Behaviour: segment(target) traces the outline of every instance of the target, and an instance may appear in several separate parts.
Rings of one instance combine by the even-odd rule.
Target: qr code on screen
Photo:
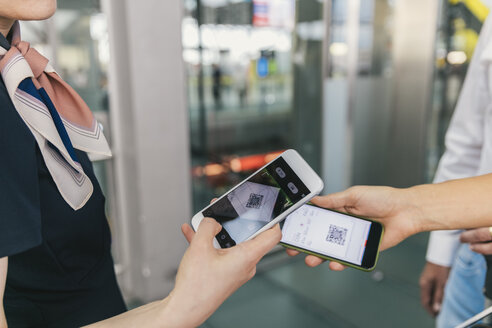
[[[247,208],[251,208],[258,209],[261,207],[264,196],[260,194],[251,193],[248,200],[247,204],[245,205]]]
[[[348,230],[348,229],[334,225],[330,225],[328,234],[326,240],[326,241],[343,246],[345,245],[346,237]]]

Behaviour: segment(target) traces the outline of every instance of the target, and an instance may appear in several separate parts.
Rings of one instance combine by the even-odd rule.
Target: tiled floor
[[[421,307],[419,301],[418,277],[424,264],[424,258],[427,235],[420,235],[412,238],[397,247],[382,253],[375,273],[367,273],[349,268],[343,272],[331,272],[326,264],[314,269],[306,267],[301,256],[294,259],[284,260],[283,251],[267,260],[269,264],[263,264],[255,278],[235,293],[202,327],[207,328],[280,327],[278,328],[305,327],[313,328],[322,327],[376,327],[381,328],[392,327],[433,327],[433,321]]]

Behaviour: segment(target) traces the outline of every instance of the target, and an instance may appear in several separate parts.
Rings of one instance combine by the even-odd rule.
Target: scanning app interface
[[[302,206],[287,217],[282,228],[282,242],[298,247],[355,264],[361,265],[365,250],[368,236],[372,222],[326,210],[306,204]]]
[[[282,157],[280,157],[250,178],[224,197],[218,200],[202,212],[204,217],[211,217],[221,223],[223,228],[216,238],[222,247],[230,247],[245,240],[271,221],[310,193],[309,189],[306,187]]]

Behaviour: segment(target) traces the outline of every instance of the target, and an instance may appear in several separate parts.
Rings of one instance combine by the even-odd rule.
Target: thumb
[[[443,298],[444,294],[444,285],[439,285],[437,286],[433,296],[433,300],[432,307],[435,313],[439,313],[441,309],[442,305]]]
[[[204,218],[200,223],[194,238],[193,237],[192,243],[197,243],[212,246],[213,238],[221,231],[222,227],[217,221],[211,218]]]
[[[347,189],[347,190],[340,192],[329,194],[327,195],[314,197],[311,201],[314,204],[321,207],[332,209],[337,209],[344,208],[349,206],[353,206],[355,204],[355,200],[350,190],[352,189]]]
[[[278,224],[266,231],[261,233],[253,239],[242,243],[242,248],[243,247],[249,250],[248,254],[251,257],[250,260],[257,262],[267,253],[275,246],[280,242],[282,236],[280,228]]]

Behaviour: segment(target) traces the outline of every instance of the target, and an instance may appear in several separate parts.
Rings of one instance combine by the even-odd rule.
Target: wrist
[[[161,312],[162,323],[166,323],[161,327],[170,328],[192,328],[198,326],[198,324],[194,323],[193,316],[193,312],[188,309],[185,302],[180,301],[178,293],[174,290],[162,301],[163,305]]]
[[[420,232],[426,231],[447,230],[455,229],[459,227],[453,225],[451,217],[455,214],[456,206],[457,203],[449,200],[449,195],[446,194],[446,188],[444,184],[426,184],[408,188],[412,196],[412,203],[416,212],[418,213],[417,217],[418,219]]]
[[[445,269],[450,270],[451,270],[451,266],[443,265],[432,262],[427,260],[426,263],[427,265],[432,267]]]
[[[419,233],[424,231],[428,231],[428,225],[427,218],[421,199],[422,193],[421,186],[415,186],[409,188],[401,189],[397,189],[400,194],[401,203],[399,215],[409,222],[411,225],[411,235]]]

